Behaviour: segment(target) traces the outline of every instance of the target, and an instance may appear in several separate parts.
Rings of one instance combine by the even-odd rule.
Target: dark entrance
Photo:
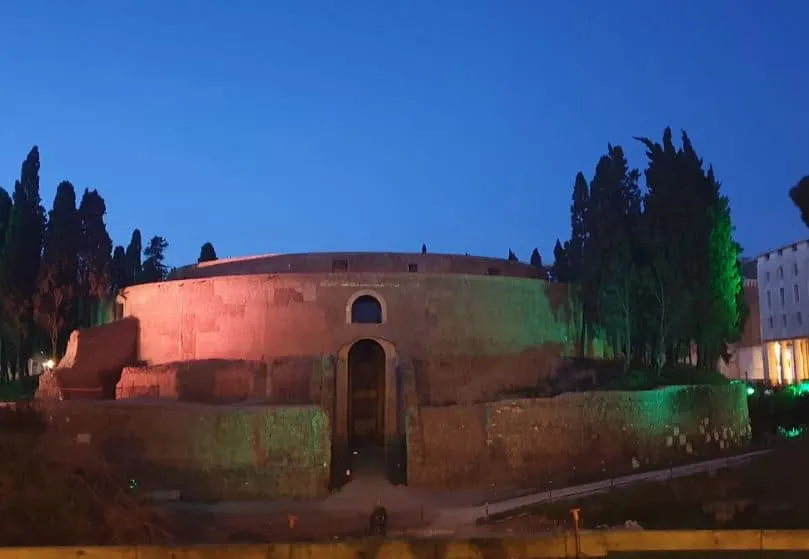
[[[350,449],[355,451],[361,448],[384,446],[385,374],[386,359],[384,350],[380,344],[372,340],[366,339],[357,342],[350,348],[348,357],[348,434]]]

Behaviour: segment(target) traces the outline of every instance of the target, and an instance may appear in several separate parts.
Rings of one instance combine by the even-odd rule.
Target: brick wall
[[[51,402],[41,405],[50,422],[47,436],[74,441],[71,453],[79,453],[89,445],[101,451],[115,467],[122,469],[145,490],[180,490],[184,497],[202,500],[269,499],[285,497],[302,498],[320,497],[327,494],[330,472],[330,426],[326,415],[321,408],[314,406],[283,407],[221,406],[124,402]],[[63,450],[63,445],[52,445]]]
[[[565,394],[554,398],[515,400],[466,406],[422,407],[408,414],[408,477],[410,485],[425,486],[446,485],[460,487],[491,483],[535,487],[562,486],[575,480],[625,474],[640,468],[664,467],[672,462],[698,456],[708,456],[730,448],[744,446],[750,440],[745,386],[739,385],[669,387],[647,392],[597,392]]]
[[[129,367],[125,367],[116,388],[116,399],[155,398],[191,402],[223,404],[227,403],[248,402],[278,405],[287,404],[319,404],[319,372],[322,367],[322,358],[304,357],[274,359],[269,363],[239,360],[224,360],[214,359]]]

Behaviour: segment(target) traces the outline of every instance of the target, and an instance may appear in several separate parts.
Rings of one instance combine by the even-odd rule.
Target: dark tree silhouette
[[[542,259],[537,247],[531,253],[530,261],[530,265],[542,269],[543,267]]]
[[[571,281],[571,275],[567,251],[569,243],[567,240],[563,245],[559,239],[557,239],[554,248],[554,263],[552,269],[552,280],[558,282],[566,283]]]
[[[789,197],[799,210],[802,221],[809,227],[809,176],[805,176],[794,186],[789,191]]]
[[[198,263],[217,260],[217,256],[215,250],[211,242],[207,242],[202,245],[199,258],[198,259]]]
[[[426,244],[423,243],[421,248],[421,252],[422,254],[426,254],[427,252],[427,248]]]
[[[141,233],[138,229],[134,229],[131,236],[130,242],[126,249],[126,259],[127,285],[132,285],[137,284],[140,280],[142,269],[142,265],[141,256],[143,251]]]
[[[129,275],[127,265],[127,261],[124,246],[118,245],[114,247],[112,259],[110,265],[110,294],[115,297],[120,290],[129,285]]]
[[[112,240],[107,232],[104,216],[106,212],[106,205],[104,200],[96,190],[85,189],[78,211],[81,223],[81,241],[79,253],[79,283],[80,325],[87,327],[95,325],[104,320],[100,315],[101,301],[107,298],[110,286],[109,274],[112,248]]]
[[[76,204],[76,197],[73,185],[66,180],[59,184],[46,228],[42,260],[38,280],[38,291],[34,300],[34,311],[38,322],[46,331],[50,344],[50,355],[55,356],[61,353],[67,338],[67,333],[78,324],[74,304],[75,295],[78,290],[78,257],[81,240],[81,226]]]
[[[507,256],[508,261],[518,262],[518,258],[514,252],[510,249],[509,248],[508,254],[508,258]]]
[[[2,296],[3,319],[11,333],[9,340],[15,355],[12,362],[16,371],[24,373],[28,369],[24,365],[32,352],[31,341],[33,330],[33,298],[35,293],[40,264],[45,223],[45,211],[41,204],[39,189],[39,176],[40,160],[38,148],[34,145],[22,165],[20,179],[15,183],[8,223],[0,261],[0,292]]]
[[[164,262],[165,258],[165,252],[168,247],[167,241],[163,237],[157,236],[153,236],[148,245],[143,251],[144,257],[141,283],[149,283],[162,281],[167,278],[168,269]]]

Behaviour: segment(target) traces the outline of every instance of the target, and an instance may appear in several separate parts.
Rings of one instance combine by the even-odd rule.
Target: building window
[[[769,328],[773,328],[773,317],[771,316],[769,316],[768,320],[768,324]]]
[[[788,326],[787,325],[787,316],[788,315],[784,314],[782,316],[782,322],[784,327]]]
[[[780,303],[781,307],[784,307],[785,303],[785,292],[783,287],[781,287],[779,291],[780,297]]]
[[[800,300],[799,287],[796,283],[793,286],[794,298],[794,300],[797,304]]]
[[[796,261],[793,265],[793,270],[794,276],[798,276],[799,272],[799,268],[797,263]]]
[[[779,279],[783,279],[783,268],[784,267],[780,266],[778,268],[778,275]]]
[[[771,307],[771,292],[768,290],[766,293],[766,296],[767,306],[769,310]]]
[[[770,272],[768,272],[770,271],[766,272],[766,281],[769,282],[770,280]]]
[[[381,324],[383,321],[383,316],[381,304],[376,298],[370,295],[362,295],[353,302],[351,308],[351,322],[365,324]]]
[[[490,276],[500,276],[501,274],[500,270],[496,268],[488,268],[487,274]]]
[[[802,325],[802,316],[801,312],[797,312],[796,315],[796,322],[798,325]]]
[[[348,259],[340,259],[338,260],[334,260],[332,264],[332,273],[343,273],[348,272]]]
[[[410,264],[408,264],[408,272],[409,272],[413,273],[418,272],[418,264],[412,263]]]

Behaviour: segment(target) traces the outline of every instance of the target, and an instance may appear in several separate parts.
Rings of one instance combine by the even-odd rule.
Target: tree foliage
[[[200,255],[198,259],[198,263],[213,261],[217,260],[217,256],[215,250],[211,242],[207,242],[202,245],[200,252]]]
[[[63,181],[58,187],[46,228],[42,259],[37,284],[39,289],[34,298],[34,309],[36,318],[47,334],[50,342],[49,355],[58,355],[66,340],[65,331],[76,326],[76,318],[73,297],[78,275],[78,258],[81,241],[81,225],[76,206],[76,199],[74,187],[69,181]]]
[[[538,249],[539,248],[534,248],[531,254],[530,259],[530,265],[542,270],[543,266],[542,258]]]
[[[128,247],[118,246],[114,250],[105,223],[106,203],[97,190],[85,189],[78,208],[74,186],[68,181],[62,181],[57,187],[52,209],[46,214],[40,199],[40,153],[35,145],[24,160],[12,195],[0,187],[0,383],[26,373],[28,360],[39,351],[56,358],[64,349],[69,332],[74,328],[93,325],[109,318],[105,310],[118,291],[143,279],[141,260],[142,249],[140,231],[134,230]],[[164,260],[167,243],[163,239],[150,253],[151,277],[164,278],[166,269]]]
[[[38,148],[34,145],[22,165],[20,178],[15,184],[5,237],[0,258],[0,288],[2,296],[3,326],[12,351],[15,370],[24,370],[24,364],[32,351],[31,344],[34,330],[33,301],[40,264],[45,224],[45,211],[41,204],[39,188],[39,176],[40,160]]]
[[[144,258],[141,279],[141,283],[148,283],[162,281],[167,277],[169,269],[164,262],[165,256],[165,252],[168,247],[167,241],[163,237],[157,236],[153,236],[148,245],[143,252]]]
[[[130,275],[127,265],[126,253],[123,246],[118,245],[113,249],[113,253],[110,265],[110,288],[111,294],[116,295],[122,289],[131,283],[129,279]]]
[[[142,241],[140,229],[134,229],[125,253],[126,261],[127,285],[134,285],[138,283],[140,279],[142,271],[142,262],[141,258],[142,252]]]
[[[789,196],[792,201],[799,210],[802,221],[809,227],[809,176],[805,176],[794,186],[789,191]]]
[[[588,332],[600,328],[616,352],[625,356],[627,365],[632,360],[658,365],[690,359],[692,346],[696,346],[698,367],[705,369],[714,368],[719,357],[725,354],[727,345],[739,339],[747,314],[744,302],[739,245],[734,240],[729,205],[711,166],[706,169],[685,131],[677,148],[670,129],[665,129],[660,143],[646,138],[635,138],[646,147],[645,192],[640,187],[641,172],[630,168],[621,146],[608,145],[589,183],[581,172],[574,180],[571,208],[571,238],[564,243],[557,241],[554,251],[554,280],[577,283],[582,305],[580,354],[587,352]]]

